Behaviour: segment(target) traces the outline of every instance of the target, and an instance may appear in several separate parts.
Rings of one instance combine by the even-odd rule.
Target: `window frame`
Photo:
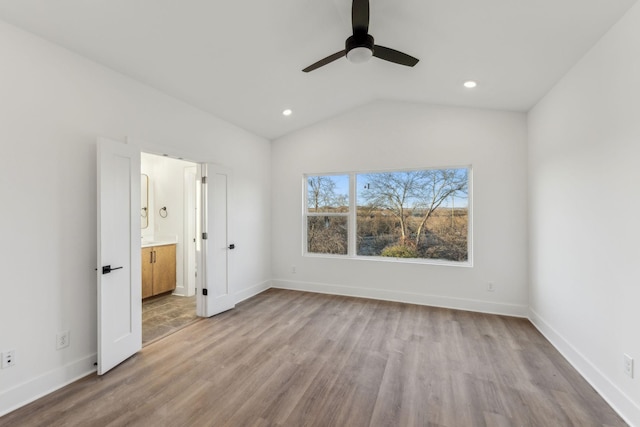
[[[309,256],[332,257],[342,258],[350,256],[352,248],[351,239],[352,231],[351,233],[352,222],[350,216],[351,216],[352,206],[355,202],[352,196],[352,177],[350,173],[305,173],[303,176],[303,228],[302,238],[303,252],[303,256]],[[349,180],[349,189],[348,198],[349,200],[347,212],[309,212],[308,201],[308,178],[317,176],[347,176]],[[308,217],[347,217],[347,254],[337,254],[309,252],[308,247]]]
[[[303,173],[302,234],[302,256],[307,257],[350,259],[360,261],[389,262],[396,263],[438,265],[460,267],[473,267],[473,169],[472,165],[458,165],[454,166],[409,168],[325,173]],[[467,229],[467,261],[457,261],[429,258],[409,258],[387,257],[372,255],[357,255],[357,176],[365,174],[390,173],[429,170],[447,170],[450,169],[467,169],[467,216],[468,220]],[[349,180],[349,203],[347,212],[308,212],[308,178],[317,176],[348,176]],[[333,254],[312,252],[308,252],[308,217],[328,217],[326,216],[347,217],[347,227],[348,237],[346,254]]]

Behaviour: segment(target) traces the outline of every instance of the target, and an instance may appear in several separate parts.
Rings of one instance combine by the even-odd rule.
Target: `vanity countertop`
[[[142,240],[141,245],[142,248],[152,247],[159,246],[168,245],[178,243],[174,240],[170,239],[160,239],[156,240]]]

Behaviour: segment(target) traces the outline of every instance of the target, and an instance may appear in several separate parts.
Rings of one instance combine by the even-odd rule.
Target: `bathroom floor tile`
[[[143,346],[147,344],[179,330],[199,319],[196,315],[196,301],[195,296],[189,297],[185,297],[168,294],[164,294],[142,300],[142,340]]]

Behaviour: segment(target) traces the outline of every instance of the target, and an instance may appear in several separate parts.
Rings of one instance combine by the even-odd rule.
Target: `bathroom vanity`
[[[148,242],[142,244],[142,299],[156,295],[175,290],[176,286],[176,244],[164,242]]]

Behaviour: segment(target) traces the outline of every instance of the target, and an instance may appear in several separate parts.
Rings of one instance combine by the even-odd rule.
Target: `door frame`
[[[202,205],[202,184],[200,180],[203,171],[207,166],[227,172],[229,176],[233,176],[230,168],[216,163],[200,160],[203,157],[181,149],[178,151],[173,148],[164,147],[149,143],[145,141],[130,137],[126,137],[127,143],[136,146],[143,153],[164,157],[168,157],[193,163],[196,165],[196,183],[198,186],[196,193],[196,205],[198,210],[199,218],[196,222],[197,248],[202,248],[202,218],[203,214]],[[204,286],[201,270],[204,262],[201,251],[196,253],[196,269],[197,273],[196,280],[196,297],[197,305],[196,314],[200,317],[209,317],[199,308],[206,306],[206,297],[201,293]],[[230,290],[233,290],[233,281],[230,275],[232,262],[229,257],[226,267]],[[232,239],[232,226],[231,215],[227,215],[227,226],[229,241]],[[230,185],[228,189],[228,194],[232,194],[233,189]],[[235,307],[236,299],[235,294],[233,294],[233,307]],[[232,199],[229,198],[227,209],[229,212],[231,208],[229,201]]]
[[[193,166],[185,167],[184,174],[184,229],[183,272],[183,285],[186,296],[195,296],[196,288],[197,267],[199,262],[197,254],[199,222],[201,214],[199,206],[199,194],[200,184],[198,178],[198,164],[194,162]]]

